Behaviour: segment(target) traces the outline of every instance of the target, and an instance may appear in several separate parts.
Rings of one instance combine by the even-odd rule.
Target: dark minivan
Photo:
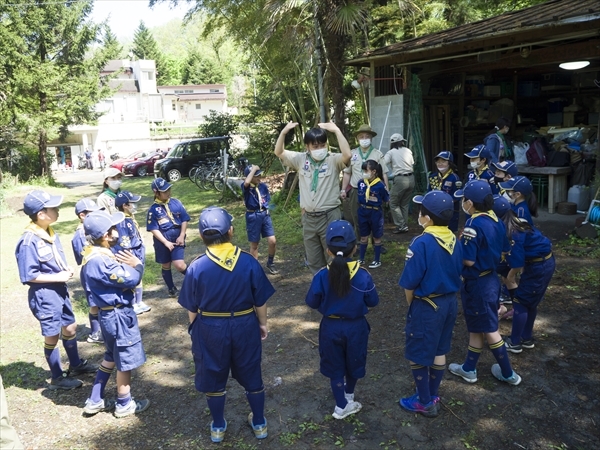
[[[154,168],[154,174],[171,182],[175,182],[184,176],[188,177],[190,169],[196,164],[214,158],[221,156],[222,151],[229,151],[230,136],[221,136],[220,137],[200,138],[181,142],[175,145],[169,152],[164,159],[156,161]]]

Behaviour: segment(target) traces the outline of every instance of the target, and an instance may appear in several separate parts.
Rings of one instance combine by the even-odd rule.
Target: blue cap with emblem
[[[504,216],[511,208],[510,202],[503,196],[499,195],[494,195],[494,201],[493,210],[497,217],[502,219]]]
[[[62,195],[57,196],[53,196],[42,190],[34,190],[27,194],[24,200],[23,207],[25,214],[30,216],[37,213],[46,208],[51,208],[58,207],[62,203],[63,197]]]
[[[219,232],[220,235],[224,235],[228,233],[232,225],[233,218],[225,209],[214,206],[206,208],[201,212],[199,222],[199,229],[201,234],[203,234],[207,231],[213,230]]]
[[[533,186],[528,178],[524,176],[516,176],[516,177],[504,182],[498,183],[502,189],[515,191],[521,193],[526,196],[530,194],[533,190]]]
[[[136,195],[128,191],[122,191],[116,196],[115,201],[115,206],[117,206],[118,207],[128,203],[134,203],[140,201],[141,197],[140,195]]]
[[[326,242],[328,247],[333,247],[343,249],[356,242],[356,238],[353,227],[348,221],[342,220],[337,220],[330,223],[326,232]]]
[[[97,205],[93,199],[87,198],[85,198],[78,201],[75,206],[75,212],[78,217],[80,213],[87,211],[87,212],[91,212],[96,211],[102,208]]]
[[[444,218],[449,215],[451,216],[454,212],[454,203],[452,197],[445,192],[437,190],[428,192],[424,195],[418,195],[413,198],[413,202],[420,204],[437,217]],[[445,212],[450,210],[450,213]]]
[[[252,169],[253,166],[251,164],[244,169],[244,176],[246,176],[247,177],[250,173]],[[257,170],[254,175],[258,177],[262,175],[262,170]]]
[[[492,195],[491,187],[487,181],[481,180],[470,180],[465,186],[463,190],[457,190],[453,195],[458,198],[463,197],[476,203],[482,203],[487,195]]]
[[[506,161],[499,162],[495,162],[491,164],[495,169],[505,172],[511,176],[512,177],[514,177],[518,175],[518,169],[515,163],[509,160],[504,160]]]
[[[449,151],[443,151],[439,153],[434,157],[434,161],[439,158],[439,159],[443,159],[448,161],[453,162],[454,159],[452,153]]]
[[[473,148],[469,153],[465,153],[465,155],[469,158],[485,158],[489,161],[490,157],[489,153],[485,145],[481,144]]]
[[[126,216],[121,212],[117,212],[111,215],[104,210],[98,210],[87,215],[83,222],[85,235],[89,236],[93,239],[100,239],[111,228],[124,220]]]
[[[171,188],[172,185],[162,178],[159,177],[152,181],[152,190],[162,192],[166,191]]]

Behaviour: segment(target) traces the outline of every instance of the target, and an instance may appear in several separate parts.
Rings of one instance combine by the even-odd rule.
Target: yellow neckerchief
[[[369,180],[365,179],[364,180],[364,181],[367,186],[365,193],[365,200],[367,203],[369,198],[370,192],[370,187],[381,181],[379,177],[376,177],[373,181],[369,182]]]
[[[103,255],[115,260],[116,260],[116,257],[110,249],[103,247],[95,245],[86,245],[81,252],[83,257],[82,266],[84,266],[88,262],[95,257]]]
[[[471,217],[473,219],[479,216],[487,216],[489,217],[496,222],[498,222],[498,219],[496,215],[493,211],[494,210],[488,210],[490,211],[482,212],[478,212],[474,213]]]
[[[25,229],[25,231],[29,231],[37,236],[41,239],[49,243],[53,254],[61,270],[68,270],[68,266],[62,255],[59,253],[58,249],[55,244],[56,240],[56,235],[52,227],[48,225],[48,229],[47,231],[42,228],[34,222],[30,222]]]
[[[451,173],[452,175],[453,171],[450,167],[443,176],[441,176],[441,172],[438,171],[435,178],[431,180],[431,186],[433,190],[441,190],[442,184],[445,178],[447,178]]]
[[[477,168],[474,172],[477,178],[478,179],[479,179],[481,174],[490,167],[486,164],[487,165],[482,166],[480,170],[478,172]]]
[[[456,243],[456,238],[454,234],[448,227],[444,226],[429,226],[424,229],[424,233],[428,233],[435,237],[436,240],[439,245],[451,254],[452,254]]]
[[[207,257],[221,267],[229,271],[233,271],[241,254],[241,250],[236,246],[230,243],[224,243],[211,246],[207,248],[206,253]]]
[[[351,262],[347,262],[350,274],[350,278],[351,280],[358,271],[360,267],[360,265],[358,261],[349,261]],[[327,266],[328,270],[330,265]]]
[[[138,232],[139,232],[140,228],[138,223],[135,218],[134,215],[127,212],[124,212],[126,218],[128,218],[132,219],[132,220],[135,225]]]
[[[166,202],[161,200],[157,198],[155,198],[155,204],[162,206],[163,206],[169,218],[172,222],[173,224],[177,225],[175,221],[174,217],[170,209],[168,204],[171,198],[169,198]]]

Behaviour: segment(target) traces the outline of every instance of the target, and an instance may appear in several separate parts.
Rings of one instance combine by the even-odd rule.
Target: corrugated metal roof
[[[503,34],[513,33],[517,31],[561,25],[573,23],[573,31],[577,31],[576,23],[581,22],[600,19],[600,0],[552,0],[551,1],[520,10],[506,13],[490,18],[397,43],[384,47],[366,52],[350,61],[350,63],[381,56],[389,56],[400,53],[425,50],[435,47],[451,46],[462,42],[478,40]]]

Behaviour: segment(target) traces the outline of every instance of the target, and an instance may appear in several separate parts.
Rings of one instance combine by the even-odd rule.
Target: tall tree
[[[157,77],[157,85],[167,85],[170,77],[166,65],[165,57],[158,48],[156,41],[150,31],[145,25],[143,21],[140,21],[140,23],[134,34],[133,45],[132,51],[134,56],[139,59],[148,60],[154,60],[156,65]]]
[[[0,85],[8,94],[0,109],[0,126],[7,126],[7,120],[25,134],[25,139],[35,139],[39,155],[39,174],[48,173],[47,144],[49,135],[66,134],[68,126],[73,124],[92,123],[99,117],[94,108],[97,102],[110,94],[110,90],[99,78],[100,71],[108,59],[104,51],[91,51],[93,45],[99,42],[101,26],[90,23],[88,19],[92,9],[92,1],[70,2],[44,2],[32,3],[27,0],[13,0],[10,4],[0,3],[0,27],[2,40],[0,64],[3,77]],[[86,58],[89,51],[92,55]]]
[[[122,57],[123,51],[123,46],[119,42],[116,36],[107,24],[104,28],[103,46],[107,57],[112,60],[119,59]]]
[[[184,64],[182,71],[182,80],[183,84],[209,84],[224,83],[224,77],[222,72],[217,64],[197,51],[191,51],[188,56]]]

